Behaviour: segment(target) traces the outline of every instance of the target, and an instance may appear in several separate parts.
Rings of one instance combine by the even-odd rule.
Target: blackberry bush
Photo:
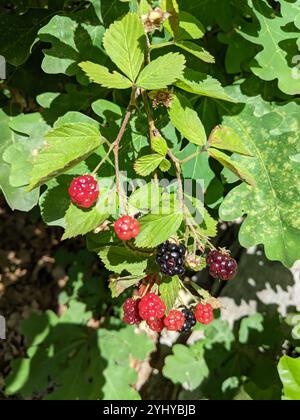
[[[51,235],[46,258],[28,263],[26,222],[22,225],[21,254],[6,246],[7,235],[2,233],[0,291],[2,303],[9,299],[11,283],[19,285],[18,276],[25,272],[33,279],[45,277],[57,258],[61,267],[53,269],[61,285],[68,283],[53,306],[57,313],[46,312],[32,318],[37,325],[23,324],[29,348],[24,360],[15,361],[6,386],[0,377],[0,390],[23,398],[44,396],[48,399],[139,399],[138,389],[145,389],[139,379],[155,343],[161,356],[160,346],[173,330],[181,335],[169,362],[157,361],[158,370],[179,386],[175,397],[208,399],[272,397],[281,398],[282,394],[276,365],[286,342],[285,356],[298,354],[294,334],[282,335],[282,315],[279,324],[265,322],[267,309],[230,329],[225,317],[234,318],[220,297],[229,291],[235,303],[256,295],[255,284],[262,290],[265,280],[276,290],[286,290],[292,279],[283,280],[287,270],[300,260],[300,185],[299,104],[300,86],[298,49],[300,5],[298,0],[259,1],[225,0],[128,0],[36,1],[14,0],[0,4],[0,107],[0,190],[11,209],[28,212],[36,225],[32,242],[40,239],[42,221],[61,232],[64,243],[61,251]],[[298,368],[296,360],[284,359],[280,366],[287,398],[294,397]],[[279,339],[274,342],[259,332],[273,324]],[[200,342],[196,333],[186,342],[197,321],[206,338]],[[86,245],[94,257],[73,251]],[[252,259],[253,273],[246,272],[246,259]],[[20,226],[17,220],[10,229],[12,238]],[[288,317],[286,331],[295,327]],[[270,267],[279,275],[267,275]],[[9,373],[11,367],[6,364],[2,370]],[[291,301],[297,293],[289,292]],[[252,248],[249,254],[242,247]]]

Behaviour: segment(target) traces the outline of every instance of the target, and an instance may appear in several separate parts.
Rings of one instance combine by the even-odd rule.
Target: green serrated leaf
[[[164,138],[160,137],[153,137],[151,141],[151,146],[153,151],[165,157],[167,155],[168,151],[168,147],[167,143]]]
[[[166,159],[164,159],[159,166],[159,169],[163,172],[167,172],[171,169],[171,165],[172,166],[170,161]]]
[[[73,204],[71,204],[65,216],[65,220],[66,224],[65,232],[63,236],[63,240],[86,234],[94,230],[106,220],[109,216],[109,212],[105,213],[103,209],[97,205],[91,209],[86,210],[79,208]]]
[[[151,155],[146,155],[140,158],[135,162],[134,166],[135,172],[142,176],[147,176],[149,175],[156,170],[164,159],[163,155],[157,154],[153,154]]]
[[[113,23],[105,33],[103,42],[106,51],[109,57],[126,76],[133,82],[135,82],[144,62],[145,38],[144,27],[138,15],[131,13],[129,13],[122,19]]]
[[[187,41],[179,41],[175,43],[175,45],[182,49],[186,51],[203,61],[207,63],[215,63],[215,58],[207,51],[204,48],[193,42]]]
[[[178,276],[174,276],[176,277],[168,278],[164,278],[159,287],[160,295],[167,308],[167,311],[170,311],[174,306],[178,297],[180,289],[181,289],[181,284],[180,280]]]
[[[139,212],[146,213],[152,213],[152,211],[158,208],[161,200],[162,190],[153,180],[152,182],[142,186],[134,191],[129,198],[128,202],[128,206],[131,214],[134,214]]]
[[[182,77],[185,66],[185,59],[183,55],[178,53],[170,53],[160,57],[153,61],[144,68],[138,78],[136,85],[144,89],[151,90],[157,90],[166,88],[171,85],[175,82]]]
[[[132,82],[127,78],[121,74],[115,71],[111,73],[109,71],[107,68],[98,64],[90,62],[83,62],[79,64],[79,65],[89,78],[94,82],[104,87],[112,89],[127,89],[132,86]]]
[[[190,69],[186,69],[182,78],[176,84],[177,87],[183,90],[197,95],[206,96],[213,98],[231,102],[237,102],[235,99],[228,95],[221,85],[219,81],[206,74],[197,72]]]
[[[120,274],[125,271],[133,275],[139,275],[142,277],[143,272],[147,268],[148,260],[144,256],[136,255],[128,249],[122,246],[109,246],[101,249],[99,255],[105,266],[108,270],[118,274]]]
[[[203,125],[197,113],[193,108],[192,105],[188,99],[182,95],[178,93],[174,94],[172,105],[169,111],[169,115],[172,123],[184,137],[192,143],[197,145],[204,146],[207,140],[206,133]]]
[[[99,131],[95,126],[83,123],[74,123],[61,126],[50,131],[45,137],[45,146],[38,154],[33,163],[33,168],[29,188],[31,190],[43,184],[48,180],[55,177],[65,172],[87,158],[91,154],[103,143]]]
[[[168,214],[150,214],[140,219],[141,230],[138,236],[135,241],[136,247],[147,248],[153,248],[164,242],[177,232],[183,220],[182,214],[177,213],[172,213]]]
[[[249,185],[253,186],[257,185],[255,180],[248,170],[243,167],[236,162],[232,160],[229,156],[222,152],[218,150],[213,148],[209,148],[208,152],[210,156],[219,161],[222,165],[230,170],[235,174],[241,179],[249,184]]]
[[[112,297],[112,298],[116,298],[120,296],[125,290],[137,284],[141,279],[141,274],[135,276],[119,277],[111,277],[109,280],[109,287],[111,291]]]
[[[232,128],[228,127],[222,125],[215,128],[211,134],[210,139],[209,137],[209,142],[211,146],[217,149],[226,150],[235,153],[237,153],[242,155],[251,156],[251,154],[244,143],[242,139]]]

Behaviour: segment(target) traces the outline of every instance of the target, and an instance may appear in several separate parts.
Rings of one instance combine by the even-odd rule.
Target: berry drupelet
[[[174,243],[167,241],[159,246],[157,249],[157,253],[156,260],[160,267],[162,273],[168,276],[173,276],[177,275],[182,276],[185,272],[185,260],[186,248],[182,245],[178,245]]]
[[[185,320],[181,330],[181,332],[186,333],[192,332],[191,331],[193,326],[194,327],[196,324],[196,319],[194,314],[193,311],[187,308],[183,308],[182,312],[185,318]]]
[[[93,206],[98,199],[99,195],[99,188],[98,183],[93,176],[89,175],[84,175],[73,179],[69,188],[68,192],[72,202],[79,207],[84,208],[89,208]]]
[[[236,261],[229,255],[221,251],[213,250],[208,254],[207,261],[209,268],[210,275],[214,278],[219,278],[226,281],[231,280],[236,276],[238,266]]]

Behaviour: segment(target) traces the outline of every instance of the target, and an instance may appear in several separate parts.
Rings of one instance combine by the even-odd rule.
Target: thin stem
[[[116,191],[119,198],[119,207],[122,214],[125,210],[123,192],[121,186],[121,184],[119,158],[120,143],[126,131],[126,129],[132,115],[136,100],[136,89],[133,87],[130,101],[123,121],[120,130],[114,143],[113,142],[114,148],[113,146],[115,160],[115,164],[116,186]]]
[[[110,154],[113,150],[115,146],[115,142],[111,144],[110,144],[108,152],[106,154],[100,162],[95,168],[93,172],[94,175],[97,174],[97,173],[101,167],[106,161],[108,158]]]
[[[182,160],[180,160],[180,164],[184,164],[189,162],[190,161],[194,159],[201,154],[207,151],[208,149],[208,147],[206,146],[204,147],[200,150],[196,152]]]
[[[153,118],[152,111],[150,107],[146,91],[142,91],[142,96],[145,110],[147,117],[149,130],[150,142],[150,146],[153,151],[152,145],[153,141],[153,137],[154,138],[160,135],[159,131],[157,130],[155,126],[155,122]],[[159,182],[158,175],[156,171],[155,171],[153,175],[154,180],[157,184]]]
[[[115,164],[116,186],[116,191],[119,198],[119,205],[121,212],[122,214],[124,210],[123,192],[121,186],[120,170],[119,161],[119,155],[120,143],[125,133],[128,124],[132,114],[132,110],[131,106],[130,106],[127,111],[120,130],[115,142],[113,143],[114,147],[113,146],[115,160]]]
[[[183,281],[181,281],[182,286],[184,289],[189,295],[193,300],[194,301],[197,303],[198,303],[198,300],[196,298],[191,292],[185,285]]]

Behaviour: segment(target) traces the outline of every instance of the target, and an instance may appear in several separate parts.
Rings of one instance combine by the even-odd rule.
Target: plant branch
[[[120,172],[119,159],[119,155],[120,143],[126,131],[126,129],[132,115],[133,110],[135,106],[136,100],[136,89],[133,87],[130,101],[123,121],[120,130],[114,143],[113,144],[113,148],[115,160],[115,164],[116,186],[116,191],[119,198],[119,206],[122,214],[125,210],[123,192],[121,186]]]

